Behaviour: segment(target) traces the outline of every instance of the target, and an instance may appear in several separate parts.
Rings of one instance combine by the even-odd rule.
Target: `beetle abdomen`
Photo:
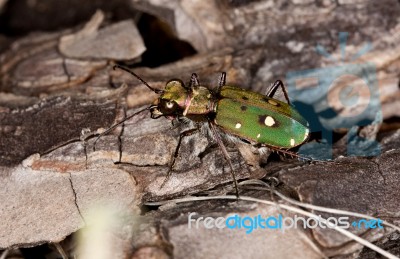
[[[291,148],[299,145],[303,143],[307,140],[309,133],[306,120],[293,108],[287,104],[278,100],[272,99],[257,93],[244,90],[236,87],[224,86],[221,92],[221,98],[217,103],[215,123],[229,133],[251,141],[280,148]]]

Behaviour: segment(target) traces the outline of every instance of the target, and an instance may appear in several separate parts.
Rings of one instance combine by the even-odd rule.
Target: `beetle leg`
[[[220,77],[218,85],[217,92],[218,94],[221,90],[222,86],[224,86],[226,83],[226,72],[222,72]]]
[[[285,87],[281,80],[277,80],[270,88],[268,88],[265,95],[268,97],[273,98],[279,86],[282,90],[285,98],[288,104],[291,105],[291,103],[288,97],[288,95]]]
[[[196,87],[200,85],[199,83],[198,76],[196,73],[192,73],[189,85],[189,88],[192,88],[194,86]]]
[[[183,116],[187,116],[186,115],[189,109],[193,96],[194,88],[196,88],[200,85],[199,82],[198,77],[196,73],[192,73],[188,89],[186,101],[185,99],[185,107],[186,107],[183,113]]]
[[[179,127],[181,123],[180,124],[179,119],[175,118],[172,120],[171,121],[171,126],[170,130],[174,130],[178,128]]]
[[[234,172],[232,163],[229,155],[227,151],[225,146],[222,141],[220,135],[217,130],[216,127],[216,126],[213,122],[209,120],[208,123],[215,140],[220,148],[224,157],[227,161],[229,165],[232,178],[234,182],[234,185],[237,198],[239,198],[239,194],[238,185]]]
[[[266,145],[265,146],[278,153],[284,154],[285,155],[289,155],[293,158],[294,157],[302,160],[311,161],[321,161],[316,159],[315,159],[311,157],[308,157],[300,155],[292,151],[287,150],[285,149],[281,149],[274,147]]]
[[[177,157],[178,155],[182,140],[185,137],[190,136],[200,130],[197,128],[192,128],[194,129],[189,129],[185,131],[180,133],[177,146],[176,147],[175,151],[172,157],[172,161],[167,172],[167,176],[166,177],[161,185],[161,189],[164,186],[170,177]]]

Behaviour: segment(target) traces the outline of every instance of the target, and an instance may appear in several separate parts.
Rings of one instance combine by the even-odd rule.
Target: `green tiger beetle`
[[[199,131],[199,125],[205,125],[222,152],[229,165],[236,193],[239,198],[238,186],[230,157],[222,140],[224,134],[230,136],[239,141],[249,142],[256,147],[267,147],[273,150],[299,157],[297,154],[288,150],[306,142],[309,136],[309,124],[291,105],[287,92],[282,82],[278,80],[272,85],[264,95],[232,86],[226,85],[226,72],[221,73],[218,86],[215,91],[200,85],[197,74],[193,73],[190,80],[189,86],[185,86],[183,82],[175,79],[168,82],[163,90],[153,88],[146,82],[132,71],[122,66],[114,65],[114,69],[118,68],[127,72],[134,76],[152,91],[160,96],[149,106],[127,117],[109,128],[98,136],[94,143],[102,136],[107,134],[119,125],[142,112],[149,110],[153,119],[164,117],[172,120],[181,121],[187,119],[195,123],[197,127],[180,132],[179,138],[164,184],[171,174],[183,138]],[[282,89],[286,102],[281,101],[273,98],[279,86]]]

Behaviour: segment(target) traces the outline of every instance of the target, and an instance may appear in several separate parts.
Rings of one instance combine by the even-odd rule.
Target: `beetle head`
[[[187,103],[189,95],[189,91],[184,85],[182,81],[175,79],[171,80],[167,83],[165,88],[158,98],[154,101],[152,106],[150,110],[152,118],[158,118],[162,116],[170,117],[174,118],[179,115],[182,115],[185,109],[188,104]]]

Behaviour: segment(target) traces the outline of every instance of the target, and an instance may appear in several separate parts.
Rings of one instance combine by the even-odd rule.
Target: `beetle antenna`
[[[93,151],[95,151],[95,147],[98,140],[103,136],[107,134],[120,125],[131,118],[147,110],[149,110],[153,108],[153,106],[151,106],[140,110],[126,117],[122,120],[113,125],[100,134],[98,135],[93,144]]]
[[[114,71],[117,67],[118,68],[125,71],[129,73],[135,77],[139,80],[152,91],[156,93],[157,94],[159,94],[163,93],[163,90],[152,88],[149,84],[136,74],[127,68],[119,65],[114,65],[113,67]]]

